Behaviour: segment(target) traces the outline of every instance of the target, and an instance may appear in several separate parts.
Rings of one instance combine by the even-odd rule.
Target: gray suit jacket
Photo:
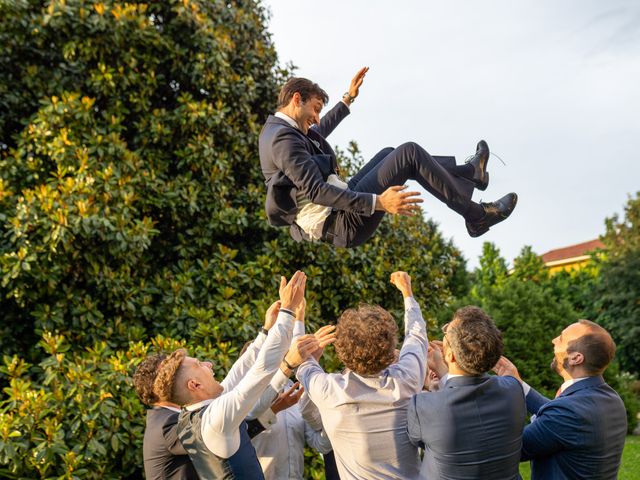
[[[146,425],[143,444],[143,453],[145,474],[146,480],[198,480],[199,478],[185,450],[177,437],[177,424],[179,413],[163,407],[155,407],[147,411]]]
[[[338,169],[335,154],[325,139],[350,112],[343,102],[338,102],[321,120],[319,125],[312,127],[306,135],[280,118],[270,115],[260,135],[259,142],[259,151],[261,166],[267,188],[267,193],[265,206],[268,219],[271,225],[284,226],[293,224],[298,211],[296,194],[301,193],[313,203],[332,207],[338,210],[350,211],[368,216],[371,215],[373,194],[343,190],[325,182],[327,177]]]
[[[497,479],[519,479],[518,469],[526,411],[524,394],[521,384],[513,377],[490,376],[486,374],[478,377],[451,377],[441,391],[420,393],[413,397],[408,409],[408,429],[411,442],[426,449],[420,476],[430,480],[443,479]]]

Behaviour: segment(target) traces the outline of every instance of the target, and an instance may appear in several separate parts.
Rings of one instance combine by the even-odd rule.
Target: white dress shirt
[[[341,479],[419,479],[420,461],[417,448],[408,439],[406,409],[411,396],[421,391],[426,373],[427,339],[426,326],[417,303],[413,298],[406,298],[405,303],[405,337],[397,363],[391,365],[376,376],[362,376],[348,370],[341,374],[327,374],[312,357],[298,368],[297,376],[312,401],[319,409],[325,429],[334,448],[335,457]]]
[[[322,430],[318,431],[314,429],[304,421],[298,404],[277,413],[277,422],[268,429],[251,439],[266,480],[302,480],[304,471],[304,450],[305,442],[309,446],[324,454],[329,453],[332,449],[331,444],[327,436]],[[284,388],[290,388],[291,382]]]
[[[192,411],[206,406],[202,421],[202,436],[208,449],[219,457],[228,458],[236,452],[240,445],[240,433],[238,428],[270,383],[290,345],[294,321],[294,316],[288,311],[281,308],[276,322],[265,339],[262,334],[251,344],[247,350],[233,365],[227,376],[221,383],[224,393],[218,397],[187,406],[187,410]],[[282,389],[287,380],[283,374],[284,382],[278,390]]]

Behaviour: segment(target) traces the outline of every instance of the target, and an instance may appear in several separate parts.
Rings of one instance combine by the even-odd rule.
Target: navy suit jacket
[[[530,413],[536,413],[536,418],[525,429],[523,437],[522,460],[531,459],[532,480],[553,479],[616,479],[621,459],[627,428],[626,412],[623,402],[615,391],[608,385],[601,376],[594,376],[578,382],[568,387],[560,396],[553,400],[549,400],[532,389],[526,397],[527,407]]]
[[[368,216],[372,213],[373,194],[343,190],[325,182],[327,177],[338,170],[335,154],[325,139],[349,113],[348,107],[341,101],[320,119],[320,125],[312,127],[306,135],[282,119],[270,115],[261,132],[259,140],[259,151],[261,166],[267,188],[267,193],[265,206],[268,219],[271,225],[284,226],[293,224],[298,210],[296,195],[301,193],[312,202],[321,205],[330,206],[338,210],[350,211]]]
[[[425,448],[421,477],[429,480],[444,479],[467,479],[519,479],[518,470],[526,412],[524,394],[519,380],[509,376],[500,377],[486,375],[475,377],[454,377],[449,379],[442,390],[435,392],[426,392],[415,395],[408,407],[408,428],[410,440],[416,445]]]

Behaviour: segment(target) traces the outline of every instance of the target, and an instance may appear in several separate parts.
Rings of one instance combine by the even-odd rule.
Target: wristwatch
[[[353,103],[355,101],[356,97],[352,97],[349,93],[348,91],[344,93],[342,98],[345,99],[345,98],[347,99],[349,103]]]

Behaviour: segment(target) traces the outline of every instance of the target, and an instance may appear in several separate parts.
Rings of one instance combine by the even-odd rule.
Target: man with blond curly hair
[[[295,368],[311,353],[323,345],[313,335],[301,336],[290,349],[296,312],[303,303],[306,278],[303,272],[297,271],[288,284],[281,283],[279,312],[275,323],[269,330],[265,338],[258,337],[233,366],[223,381],[219,382],[214,378],[211,362],[203,362],[187,355],[186,349],[177,349],[161,364],[154,385],[154,391],[161,400],[175,403],[183,407],[178,420],[178,437],[189,456],[199,476],[204,479],[226,478],[259,479],[264,478],[246,428],[245,419],[279,370],[282,378],[282,387]],[[324,338],[325,345],[332,342],[331,335]]]
[[[198,476],[185,450],[179,440],[177,434],[177,425],[180,409],[178,405],[170,402],[162,402],[153,391],[153,385],[160,365],[166,358],[167,354],[154,354],[145,358],[138,366],[133,376],[134,387],[138,396],[143,403],[151,408],[147,410],[145,430],[143,444],[143,456],[145,475],[146,480],[198,480]]]
[[[335,457],[341,479],[414,479],[419,477],[420,461],[417,448],[408,439],[406,407],[411,397],[421,390],[426,372],[427,339],[426,326],[417,303],[413,297],[410,276],[404,272],[396,272],[391,275],[391,283],[401,291],[405,304],[405,338],[397,360],[395,352],[398,328],[392,316],[380,306],[362,305],[356,309],[346,310],[339,318],[336,331],[336,353],[347,369],[341,374],[326,374],[318,363],[319,355],[315,354],[299,367],[297,377],[320,412],[323,425],[334,448]]]

